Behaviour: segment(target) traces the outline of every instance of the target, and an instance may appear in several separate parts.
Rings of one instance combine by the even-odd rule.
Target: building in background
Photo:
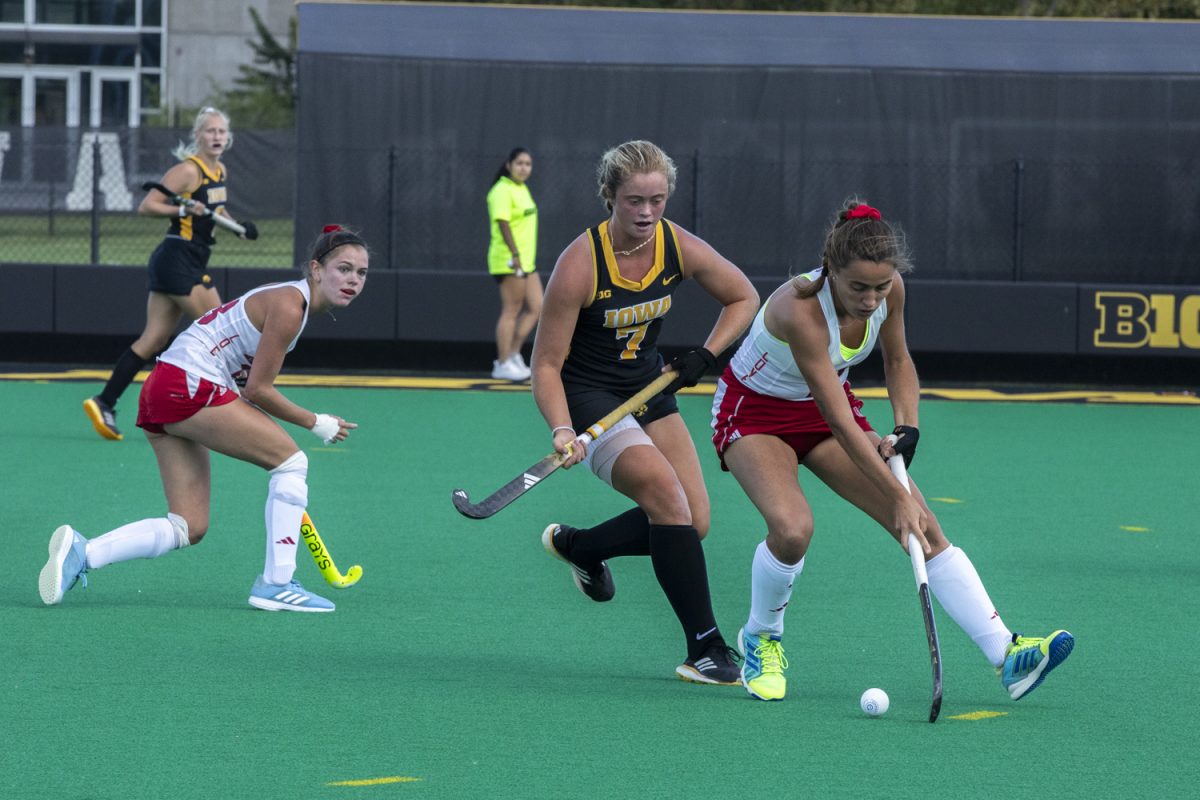
[[[272,34],[285,39],[293,5],[291,0],[255,0],[249,3],[231,3],[223,0],[0,0],[0,128],[45,126],[88,127],[139,127],[147,117],[159,117],[169,124],[189,124],[191,120],[177,120],[178,110],[198,107],[217,87],[227,87],[238,74],[238,66],[251,62],[254,53],[247,42],[256,36],[248,8],[253,5]]]

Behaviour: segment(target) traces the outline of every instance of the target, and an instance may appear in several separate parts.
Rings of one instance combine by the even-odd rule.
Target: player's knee
[[[204,537],[208,529],[208,515],[202,517],[194,514],[186,516],[169,512],[167,518],[171,525],[171,534],[173,538],[173,549],[181,548],[196,544]]]
[[[782,515],[768,521],[768,534],[780,550],[793,554],[798,552],[801,556],[805,553],[813,535],[814,527],[812,518],[807,515]]]
[[[307,476],[308,460],[303,451],[298,451],[270,472],[271,477],[269,490],[272,499],[276,499],[286,503],[304,508],[308,505]]]
[[[700,539],[703,540],[707,535],[710,529],[710,510],[706,503],[703,508],[696,508],[694,505],[691,509],[692,526],[696,529]]]

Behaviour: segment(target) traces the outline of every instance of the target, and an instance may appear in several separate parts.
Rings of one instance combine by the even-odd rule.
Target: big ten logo
[[[608,299],[612,297],[612,291],[608,289],[603,289],[596,292],[595,300],[601,300]]]
[[[1200,294],[1148,294],[1118,291],[1097,291],[1093,300],[1099,316],[1093,335],[1094,346],[1098,348],[1113,348],[1200,349]]]

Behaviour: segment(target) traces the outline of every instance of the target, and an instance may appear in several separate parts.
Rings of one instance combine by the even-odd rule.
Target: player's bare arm
[[[571,420],[561,377],[561,369],[567,356],[580,309],[591,301],[593,279],[589,245],[585,236],[579,236],[560,256],[547,284],[531,360],[533,395],[540,411],[553,432],[555,450],[563,453],[575,437],[570,428]],[[562,466],[569,467],[581,460],[586,453],[586,447],[573,447],[572,455]]]
[[[718,318],[704,344],[705,348],[715,355],[722,353],[749,327],[759,307],[759,297],[756,289],[743,272],[704,241],[690,232],[677,227],[685,275],[695,279],[700,286],[723,306]]]
[[[906,293],[902,275],[896,274],[891,292],[888,297],[888,316],[880,330],[880,344],[882,349],[886,385],[896,425],[919,427],[919,381],[915,366],[907,347],[904,319],[904,310]],[[895,454],[888,442],[881,449],[882,456],[889,457]]]
[[[203,183],[199,168],[191,161],[185,161],[177,164],[167,171],[161,182],[164,186],[179,195],[189,194],[199,189]],[[170,217],[179,215],[179,206],[170,202],[169,197],[157,189],[150,189],[139,206],[138,213],[143,216],[161,217],[165,216]],[[205,215],[206,206],[198,202],[189,208],[188,213],[199,216]]]
[[[317,414],[298,405],[286,397],[275,387],[274,382],[280,372],[288,346],[300,330],[304,314],[304,299],[293,287],[280,287],[247,297],[247,313],[253,324],[261,330],[262,336],[243,393],[243,397],[273,417],[311,430],[317,421]],[[339,431],[336,440],[341,442],[355,425],[339,418]]]
[[[837,373],[827,356],[830,342],[825,319],[816,298],[796,298],[788,288],[776,292],[768,306],[766,322],[769,331],[788,342],[794,359],[835,438],[858,468],[892,501],[895,510],[889,530],[898,542],[903,542],[904,533],[910,530],[917,533],[927,553],[930,547],[924,537],[927,517],[919,504],[896,482],[886,464],[879,456],[873,439],[860,428],[855,421]]]

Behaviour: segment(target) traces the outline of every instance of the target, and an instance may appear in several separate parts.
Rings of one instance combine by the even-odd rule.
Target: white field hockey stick
[[[144,182],[141,187],[145,191],[156,190],[167,196],[172,204],[184,206],[190,208],[196,205],[196,200],[189,198],[185,198],[172,191],[160,183],[154,182]],[[225,215],[215,213],[206,207],[206,213],[201,216],[211,217],[216,225],[227,229],[239,236],[245,235],[247,228]]]
[[[912,532],[907,533],[907,544],[921,605],[926,631],[932,667],[933,683],[933,693],[929,718],[929,722],[934,723],[939,716],[942,700],[942,666],[939,642],[931,603],[931,599],[923,550],[918,537]],[[911,488],[903,458],[900,454],[888,458],[888,464],[893,474],[911,495]]]
[[[493,515],[517,499],[559,468],[569,456],[555,451],[546,456],[479,503],[471,503],[465,490],[455,489],[452,495],[453,506],[463,515],[475,519],[484,519]],[[575,441],[586,446],[627,415],[636,410],[664,389],[678,375],[673,369],[664,373],[578,436]]]

